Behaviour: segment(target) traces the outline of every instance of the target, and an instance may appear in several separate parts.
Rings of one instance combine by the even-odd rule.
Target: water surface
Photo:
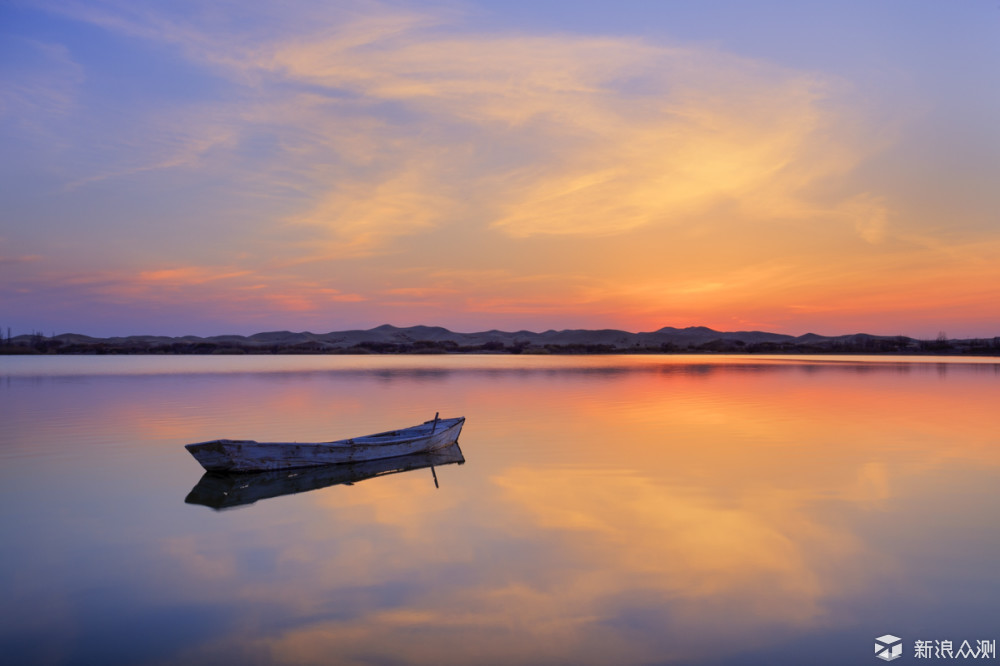
[[[914,640],[978,641],[1000,639],[1000,542],[995,517],[1000,507],[1000,365],[990,360],[867,358],[434,356],[430,357],[278,357],[0,357],[0,590],[0,652],[12,663],[91,664],[442,664],[873,663],[873,638],[889,633],[902,637],[910,659]],[[270,498],[223,511],[184,502],[203,474],[182,444],[219,437],[311,441],[349,437],[417,423],[438,413],[468,418],[460,443],[466,463],[427,467]]]

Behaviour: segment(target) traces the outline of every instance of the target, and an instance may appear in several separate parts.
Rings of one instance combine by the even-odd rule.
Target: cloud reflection
[[[159,359],[104,359],[126,364],[122,373],[54,373],[56,367],[88,360],[54,358],[48,375],[7,377],[3,421],[7,519],[16,534],[5,554],[15,613],[6,635],[29,630],[66,650],[84,650],[72,636],[119,630],[126,618],[164,638],[164,662],[216,663],[234,658],[285,663],[367,663],[591,663],[710,662],[757,654],[767,663],[786,646],[844,633],[893,613],[907,627],[925,626],[955,612],[970,628],[987,621],[995,584],[995,532],[984,528],[997,505],[996,363],[859,363],[855,360],[655,358],[280,358],[269,361],[201,359],[199,371],[165,373]],[[438,468],[439,490],[427,469],[269,499],[244,510],[217,513],[179,501],[202,472],[181,445],[214,436],[311,440],[325,432],[332,438],[413,421],[430,406],[448,404],[469,417],[462,442],[467,464]],[[145,632],[135,632],[137,645],[149,650]]]

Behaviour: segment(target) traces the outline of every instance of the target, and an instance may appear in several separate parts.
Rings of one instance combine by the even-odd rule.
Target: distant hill
[[[829,354],[833,353],[958,354],[1000,355],[1000,338],[953,340],[919,340],[903,336],[880,336],[865,334],[826,336],[810,333],[798,337],[760,331],[721,332],[705,327],[674,328],[665,327],[653,332],[632,333],[615,329],[507,332],[496,330],[473,333],[457,333],[441,327],[417,326],[403,328],[384,325],[368,330],[352,330],[322,333],[279,331],[258,333],[250,336],[226,335],[207,337],[138,336],[97,338],[72,333],[48,337],[38,334],[17,336],[0,342],[0,354],[241,354],[498,353],[578,353],[730,353]]]

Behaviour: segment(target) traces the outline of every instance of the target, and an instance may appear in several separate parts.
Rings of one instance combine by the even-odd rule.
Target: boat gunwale
[[[465,416],[437,420],[437,424],[443,426],[440,431],[434,430],[428,432],[427,426],[436,422],[433,420],[406,428],[352,438],[323,442],[263,442],[255,440],[222,438],[184,445],[187,450],[193,451],[206,445],[222,445],[237,444],[241,445],[274,446],[340,447],[348,448],[356,445],[375,446],[388,446],[401,444],[427,438],[440,432],[445,432],[464,422]],[[391,438],[385,437],[393,433],[409,433],[402,436]]]

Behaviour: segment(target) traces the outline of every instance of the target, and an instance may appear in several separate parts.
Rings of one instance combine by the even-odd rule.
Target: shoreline
[[[414,326],[405,328],[384,325],[368,330],[353,330],[322,333],[280,331],[259,333],[250,336],[234,335],[172,337],[152,335],[99,338],[70,333],[47,337],[39,333],[0,338],[0,355],[299,355],[304,354],[337,355],[517,354],[561,355],[660,354],[915,355],[967,356],[1000,356],[1000,336],[990,338],[948,339],[943,333],[931,341],[902,336],[884,336],[861,333],[828,337],[812,333],[797,336],[759,331],[720,332],[706,327],[664,328],[651,332],[633,333],[616,329],[506,332],[495,330],[473,333],[457,333],[441,327]]]
[[[383,350],[377,351],[350,348],[341,350],[249,349],[223,348],[219,349],[182,351],[156,349],[110,348],[95,350],[41,350],[29,348],[0,348],[0,356],[185,356],[444,356],[625,356],[797,356],[822,356],[826,357],[877,356],[891,358],[922,357],[967,358],[973,357],[1000,358],[1000,350],[956,347],[932,350],[823,349],[809,348],[770,347],[763,349],[707,349],[690,348],[667,350],[651,348],[629,349],[601,349],[581,350],[576,348],[550,347],[528,348],[518,350],[444,349],[400,350]]]

